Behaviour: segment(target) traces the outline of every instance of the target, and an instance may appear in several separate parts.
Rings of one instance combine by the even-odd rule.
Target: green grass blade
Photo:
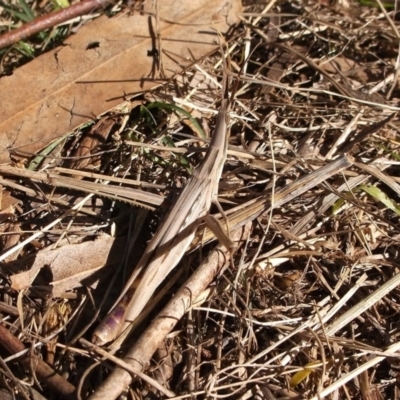
[[[2,7],[10,14],[15,18],[24,22],[28,22],[32,20],[25,14],[26,13],[21,12],[17,9],[6,4],[1,1],[0,2],[0,6]]]
[[[32,160],[29,164],[27,168],[27,169],[32,171],[37,169],[41,162],[69,135],[66,135],[54,141]]]
[[[163,109],[169,111],[174,111],[186,117],[193,125],[193,126],[197,131],[201,138],[205,139],[207,137],[206,136],[202,128],[198,122],[192,115],[182,108],[172,104],[159,102],[155,102],[148,105],[147,108],[148,109],[158,108]]]
[[[17,46],[16,48],[19,52],[28,57],[33,58],[34,56],[35,51],[33,47],[33,46],[26,42],[22,41],[20,41]]]
[[[362,190],[371,196],[378,201],[382,203],[388,208],[394,212],[398,215],[400,215],[400,208],[398,204],[387,196],[384,192],[377,187],[373,185],[370,186],[362,185],[357,189]]]
[[[27,21],[25,22],[31,21],[35,19],[35,16],[32,10],[29,6],[25,1],[26,0],[19,0],[19,5],[20,3],[21,8],[25,14],[27,18]]]

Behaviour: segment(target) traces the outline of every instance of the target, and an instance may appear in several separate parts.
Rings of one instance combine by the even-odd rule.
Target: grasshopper
[[[208,220],[211,203],[217,201],[218,189],[219,182],[227,155],[227,146],[229,135],[229,113],[231,102],[227,93],[227,76],[225,72],[223,88],[223,97],[215,128],[208,149],[202,162],[196,167],[179,197],[175,205],[171,209],[148,245],[136,268],[124,288],[113,311],[104,319],[94,332],[92,341],[98,345],[102,345],[113,340],[122,332],[128,329],[130,324],[137,318],[159,285],[178,263],[188,248],[194,237],[197,228],[203,220]],[[140,278],[140,283],[137,289],[135,283]],[[228,239],[224,244],[229,243]]]

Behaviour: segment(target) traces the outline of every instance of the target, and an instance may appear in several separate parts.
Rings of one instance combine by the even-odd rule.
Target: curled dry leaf
[[[101,161],[101,155],[94,156],[92,155],[101,151],[110,134],[116,126],[118,126],[119,118],[115,116],[107,116],[102,118],[93,125],[83,138],[73,155],[73,158],[69,166],[72,169],[93,169],[99,165]],[[77,176],[74,178],[80,179],[83,177]]]
[[[0,91],[7,94],[0,117],[0,132],[8,132],[0,140],[0,162],[8,162],[10,150],[31,154],[39,150],[52,140],[124,102],[129,95],[153,88],[205,55],[218,46],[218,36],[216,30],[226,32],[231,24],[237,22],[237,14],[242,7],[239,0],[217,1],[198,0],[189,2],[159,2],[158,9],[154,9],[154,2],[146,2],[141,13],[118,15],[112,18],[101,17],[81,28],[77,34],[67,39],[62,47],[56,48],[15,71],[12,76],[4,77],[0,80]],[[157,36],[161,38],[158,44]]]

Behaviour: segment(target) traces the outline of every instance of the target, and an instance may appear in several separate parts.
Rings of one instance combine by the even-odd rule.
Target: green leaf
[[[157,123],[157,122],[154,117],[151,113],[149,107],[147,107],[143,105],[141,105],[140,108],[140,113],[145,120],[148,126],[153,132],[154,134]]]
[[[187,169],[190,168],[190,163],[187,158],[187,157],[184,156],[179,154],[176,154],[176,156],[179,161],[180,165]],[[168,137],[167,136],[162,139],[163,144],[171,148],[175,148],[176,147],[172,140]]]
[[[52,0],[53,6],[54,4],[55,9],[59,9],[66,8],[70,6],[70,4],[68,0]]]
[[[57,139],[54,141],[46,148],[31,161],[27,168],[29,170],[36,170],[39,165],[43,160],[45,158],[64,140],[68,135],[62,137]]]
[[[393,151],[391,154],[393,158],[397,161],[400,161],[400,155],[397,151]]]
[[[370,186],[362,185],[357,188],[360,190],[362,190],[374,198],[378,201],[382,203],[388,208],[393,211],[398,215],[400,215],[400,207],[396,202],[391,199],[381,190],[377,187],[373,185]]]
[[[22,9],[26,16],[27,20],[26,22],[31,21],[35,19],[35,16],[32,10],[29,6],[25,1],[26,0],[19,0],[19,3]]]
[[[8,5],[1,1],[0,2],[0,6],[4,8],[12,17],[22,21],[25,22],[29,22],[33,19],[30,19],[29,15],[27,15],[16,8]]]
[[[34,58],[34,55],[35,51],[33,46],[30,44],[26,42],[22,41],[18,42],[16,49],[17,48],[23,55]]]
[[[378,8],[379,8],[379,6],[378,2],[371,0],[359,0],[360,4],[371,7]],[[393,3],[385,2],[387,3],[382,3],[383,7],[388,10],[390,10],[394,8],[394,1]]]
[[[337,214],[339,210],[343,205],[345,202],[346,201],[342,198],[339,198],[334,204],[332,207],[332,212],[331,210],[332,215],[333,215]]]
[[[186,117],[191,122],[193,126],[197,131],[201,138],[205,139],[207,137],[206,136],[202,128],[198,122],[192,115],[182,108],[172,104],[159,102],[153,102],[146,107],[149,109],[158,108],[170,111],[174,111],[179,113]]]

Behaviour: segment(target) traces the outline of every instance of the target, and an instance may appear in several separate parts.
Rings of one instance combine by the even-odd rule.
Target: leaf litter
[[[190,250],[145,310],[130,338],[100,350],[87,342],[99,318],[109,310],[155,230],[204,153],[206,142],[193,119],[208,136],[220,101],[221,53],[215,52],[152,92],[136,97],[132,107],[98,116],[94,123],[75,131],[37,161],[33,172],[20,165],[0,167],[3,199],[10,199],[2,210],[2,326],[10,371],[2,373],[10,391],[28,394],[21,383],[34,377],[42,383],[32,386],[45,397],[58,389],[38,368],[35,376],[25,360],[44,362],[63,379],[59,393],[93,399],[115,398],[128,386],[132,397],[148,396],[163,397],[294,398],[318,399],[326,397],[376,399],[398,397],[398,290],[399,208],[398,145],[397,15],[393,10],[356,3],[293,2],[279,1],[245,5],[240,22],[226,38],[233,77],[241,80],[231,115],[232,124],[228,156],[218,193],[236,248],[233,255],[220,245],[206,227],[200,227]],[[160,202],[131,206],[121,194],[132,185],[147,199],[160,198]],[[9,284],[22,274],[28,278],[19,289]],[[108,135],[95,135],[99,126],[108,126]],[[224,224],[224,218],[216,207],[210,212]],[[101,265],[116,265],[115,272],[103,271]],[[24,347],[34,350],[14,358]],[[56,292],[58,282],[66,283]]]

